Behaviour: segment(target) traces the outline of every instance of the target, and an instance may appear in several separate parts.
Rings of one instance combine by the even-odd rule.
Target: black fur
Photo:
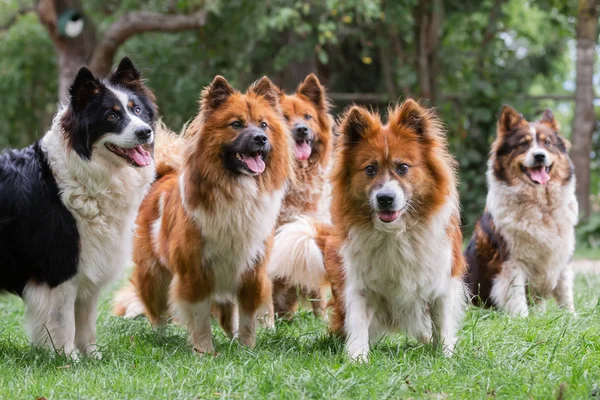
[[[481,306],[488,306],[492,305],[490,296],[492,287],[493,280],[496,274],[500,272],[500,265],[509,258],[509,253],[507,245],[503,237],[497,232],[490,212],[485,212],[481,218],[477,221],[473,235],[464,253],[468,268],[468,272],[465,276],[465,281],[473,298],[473,304]]]
[[[249,171],[244,162],[238,160],[235,156],[236,153],[245,154],[254,153],[258,151],[262,152],[262,157],[265,163],[268,163],[268,158],[271,148],[271,144],[267,141],[264,145],[259,145],[253,141],[253,137],[256,135],[265,135],[263,130],[254,126],[250,126],[241,129],[241,131],[233,142],[223,146],[222,157],[225,168],[235,175],[240,174],[244,171]]]
[[[0,269],[2,278],[0,282],[0,291],[6,291],[21,295],[25,284],[31,281],[47,284],[54,287],[76,275],[80,251],[80,239],[75,219],[61,201],[57,184],[38,142],[22,150],[7,150],[0,155]]]
[[[57,184],[39,141],[23,150],[8,150],[0,154],[0,275],[0,292],[6,291],[21,295],[27,282],[36,282],[54,287],[70,279],[76,274],[80,255],[80,238],[75,218],[62,202]],[[70,102],[60,121],[61,128],[68,145],[83,159],[90,160],[93,146],[105,133],[119,133],[129,124],[130,118],[123,108],[125,107],[151,126],[157,114],[152,92],[141,82],[139,73],[128,58],[124,58],[114,74],[105,82],[96,78],[86,67],[81,68],[70,89]],[[124,105],[107,85],[111,85],[128,95],[128,103]],[[111,113],[117,116],[114,120],[106,118]]]
[[[61,120],[61,127],[73,150],[81,157],[88,160],[92,157],[92,150],[95,143],[107,133],[120,133],[126,128],[130,121],[127,112],[123,109],[123,105],[113,91],[108,88],[104,82],[94,77],[88,69],[83,66],[78,73],[70,89],[71,101]],[[128,58],[124,58],[115,73],[108,79],[108,83],[126,94],[129,100],[126,106],[131,113],[138,106],[140,110],[139,118],[151,126],[155,119],[157,110],[154,101],[154,95],[141,83],[139,73]],[[112,121],[108,119],[109,114],[115,114],[116,120]]]

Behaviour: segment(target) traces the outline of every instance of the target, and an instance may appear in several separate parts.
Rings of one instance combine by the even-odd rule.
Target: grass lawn
[[[576,276],[575,289],[577,316],[563,314],[552,302],[545,314],[535,313],[527,319],[510,319],[500,313],[471,308],[465,320],[455,355],[447,359],[429,348],[401,335],[388,338],[374,348],[369,365],[354,365],[345,358],[342,342],[328,335],[326,325],[308,313],[303,313],[291,323],[278,322],[277,332],[259,331],[256,349],[249,350],[229,341],[217,327],[215,341],[218,356],[199,357],[191,352],[183,329],[171,325],[165,337],[156,336],[145,319],[124,320],[110,315],[109,294],[102,303],[98,331],[104,359],[100,361],[87,359],[76,363],[29,347],[22,326],[23,307],[20,299],[11,295],[0,297],[0,399],[35,399],[43,396],[49,399],[204,398],[464,398],[472,399],[496,398],[588,398],[600,395],[600,276]]]
[[[600,260],[600,247],[596,247],[594,248],[586,246],[578,246],[575,251],[573,258],[576,260],[586,259],[589,260]]]

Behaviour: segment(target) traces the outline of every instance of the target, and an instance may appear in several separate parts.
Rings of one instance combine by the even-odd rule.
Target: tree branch
[[[387,93],[358,93],[336,92],[327,92],[330,99],[334,101],[344,102],[348,103],[352,102],[367,103],[374,103],[385,104],[396,100]],[[550,100],[555,101],[575,101],[575,95],[573,94],[547,93],[549,94],[537,95],[531,95],[525,94],[517,96],[518,99],[534,101]],[[442,100],[451,101],[459,103],[470,96],[466,92],[464,93],[446,93],[441,96]],[[600,97],[595,97],[594,101],[600,100]]]
[[[8,30],[17,22],[20,17],[30,12],[36,11],[34,7],[20,7],[15,14],[10,17],[4,24],[0,25],[0,32],[3,32]]]
[[[36,10],[40,21],[46,28],[49,34],[54,41],[58,41],[57,19],[58,21],[56,6],[53,0],[39,0]]]
[[[113,58],[117,51],[120,45],[133,36],[141,33],[154,32],[178,32],[188,30],[198,29],[206,24],[207,15],[207,11],[199,11],[190,15],[172,14],[165,14],[153,12],[140,11],[127,13],[109,27],[96,47],[90,66],[95,73],[102,75],[107,74],[112,66]]]
[[[398,95],[396,87],[394,61],[390,52],[390,42],[388,41],[386,29],[382,24],[377,24],[376,31],[379,38],[377,42],[379,50],[379,54],[381,63],[381,70],[387,92],[392,98],[397,99]],[[384,6],[382,2],[382,4],[382,9]]]

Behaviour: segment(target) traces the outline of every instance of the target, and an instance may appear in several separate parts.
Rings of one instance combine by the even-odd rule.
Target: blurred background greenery
[[[75,66],[91,60],[96,72],[105,72],[99,64],[115,63],[126,54],[143,70],[158,99],[159,108],[167,124],[176,130],[196,113],[200,90],[218,73],[241,89],[264,74],[290,91],[310,72],[316,72],[331,94],[337,113],[352,101],[384,109],[390,102],[413,95],[436,107],[447,126],[452,150],[459,160],[465,231],[469,232],[477,216],[482,212],[486,196],[485,169],[490,144],[494,137],[497,114],[503,104],[511,104],[532,121],[547,107],[552,108],[561,124],[563,134],[570,138],[574,121],[578,7],[586,1],[564,0],[297,0],[163,0],[136,1],[132,0],[45,0],[33,1],[0,0],[0,147],[27,145],[43,134],[54,114],[62,82],[58,76],[73,74],[64,59],[75,58]],[[589,186],[592,214],[580,230],[583,242],[600,245],[599,172],[600,135],[596,117],[590,156],[591,178]],[[87,35],[89,44],[57,34],[56,20],[69,8],[80,12],[86,25],[82,37]],[[177,27],[168,27],[177,17],[196,16],[198,21]],[[101,45],[112,45],[116,54],[98,56]],[[143,21],[124,34],[115,28],[135,24],[136,15]],[[600,84],[599,74],[594,75],[596,89]],[[80,46],[83,50],[74,55],[69,53]],[[595,113],[600,116],[600,105],[596,102]]]

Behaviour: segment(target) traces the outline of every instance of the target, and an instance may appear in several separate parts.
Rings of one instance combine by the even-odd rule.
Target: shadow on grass
[[[55,351],[44,348],[30,346],[28,343],[23,343],[22,339],[15,339],[10,336],[4,336],[0,335],[0,363],[6,366],[9,365],[14,369],[15,373],[19,373],[19,370],[28,369],[57,370],[55,369],[69,368],[73,365],[78,364],[84,364],[90,362],[97,362],[96,360],[86,359],[76,362],[72,359]]]

